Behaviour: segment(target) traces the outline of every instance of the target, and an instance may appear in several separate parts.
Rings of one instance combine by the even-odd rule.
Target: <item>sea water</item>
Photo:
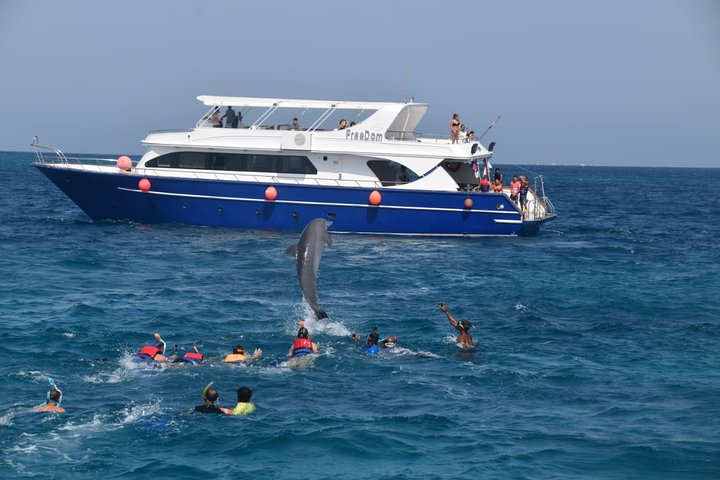
[[[609,168],[499,165],[506,175],[543,173],[546,191],[560,214],[535,237],[459,239],[335,235],[333,249],[325,249],[318,282],[320,305],[331,314],[329,320],[313,321],[303,304],[293,259],[285,250],[299,239],[299,234],[91,221],[32,165],[31,153],[0,153],[0,380],[0,478],[351,478],[355,479],[510,478],[720,478],[720,191],[720,169]],[[161,369],[133,362],[131,355],[160,331],[172,352],[177,343],[181,353],[195,346],[207,356],[206,364]],[[238,386],[250,386],[258,411],[247,417],[195,414],[188,410],[201,402],[202,387],[213,381],[223,406],[233,406]],[[320,349],[318,359],[305,369],[292,369],[283,365],[299,324],[304,319]],[[381,336],[398,335],[398,349],[367,358],[348,336],[355,332],[364,338],[375,326]],[[437,306],[444,301],[453,315],[474,322],[475,352],[461,352],[454,331]],[[45,400],[50,375],[64,392],[65,415],[31,413],[29,408]],[[223,365],[221,360],[236,344],[262,349],[263,356],[252,365]]]

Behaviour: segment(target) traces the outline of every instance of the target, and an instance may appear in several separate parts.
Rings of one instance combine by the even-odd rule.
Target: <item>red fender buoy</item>
[[[118,168],[122,170],[129,171],[132,167],[132,160],[127,156],[123,155],[118,158],[116,163]]]
[[[473,206],[473,200],[469,197],[464,200],[464,208],[467,209],[471,209]]]
[[[138,185],[140,190],[144,192],[150,191],[151,187],[151,183],[148,179],[144,178],[139,181]]]
[[[371,192],[369,196],[369,200],[370,204],[374,205],[378,205],[381,203],[382,197],[379,191],[375,190]]]
[[[265,198],[270,201],[274,201],[277,197],[278,193],[276,188],[273,186],[269,186],[265,191]]]

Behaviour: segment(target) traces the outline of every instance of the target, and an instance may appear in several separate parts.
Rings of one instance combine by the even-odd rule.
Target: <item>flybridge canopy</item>
[[[367,102],[323,100],[292,99],[270,98],[244,97],[216,96],[202,95],[196,98],[208,106],[232,106],[276,108],[326,109],[332,108],[337,109],[376,110],[391,106],[405,105],[404,103],[394,102]],[[412,104],[415,105],[427,105],[425,104]]]
[[[238,107],[242,109],[256,107],[268,109],[258,117],[249,128],[260,128],[273,113],[282,108],[323,111],[319,116],[306,130],[315,131],[338,110],[356,110],[361,112],[368,111],[374,111],[371,115],[363,120],[358,120],[366,130],[384,133],[390,131],[403,135],[412,133],[429,108],[427,103],[370,102],[268,98],[216,96],[201,95],[196,98],[212,109],[197,123],[198,127],[208,124],[211,112],[220,107]]]

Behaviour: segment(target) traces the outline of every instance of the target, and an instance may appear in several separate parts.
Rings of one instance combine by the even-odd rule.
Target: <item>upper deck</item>
[[[452,144],[449,137],[421,135],[416,132],[416,128],[428,110],[429,105],[424,103],[369,102],[214,96],[203,95],[196,98],[210,108],[197,122],[194,129],[179,131],[167,131],[151,132],[142,142],[149,147],[220,148],[230,150],[282,151],[289,150],[370,156],[412,156],[416,158],[459,160],[464,161],[490,157],[492,153],[475,140]],[[228,106],[240,119],[235,128],[220,123],[226,117]]]

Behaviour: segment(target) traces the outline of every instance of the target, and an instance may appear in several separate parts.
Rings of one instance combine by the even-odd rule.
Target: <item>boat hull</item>
[[[129,173],[111,173],[69,168],[62,165],[36,163],[36,167],[93,220],[127,220],[145,224],[177,223],[202,226],[300,231],[314,218],[325,218],[333,221],[332,232],[339,233],[455,236],[499,236],[536,234],[543,221],[523,222],[516,206],[505,194],[379,189],[382,199],[379,205],[370,205],[369,196],[374,189],[274,183],[278,198],[267,201],[265,193],[270,184],[263,183],[190,178],[150,177],[151,187],[147,192],[140,191],[139,182],[143,177]],[[465,208],[466,198],[472,199],[472,208]]]

